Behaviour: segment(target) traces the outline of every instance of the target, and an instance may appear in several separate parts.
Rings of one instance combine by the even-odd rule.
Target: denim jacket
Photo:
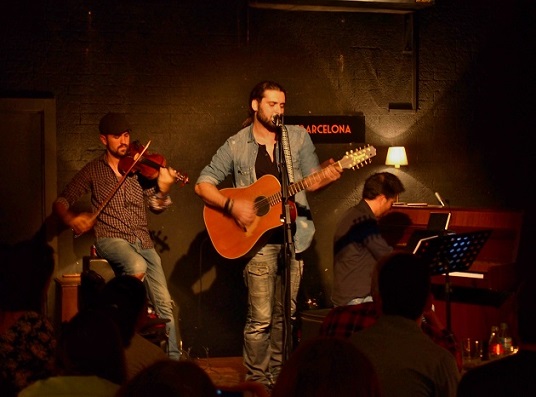
[[[228,175],[232,175],[234,187],[247,187],[257,180],[255,172],[255,163],[259,147],[255,139],[250,125],[227,139],[212,158],[211,162],[202,171],[196,183],[206,182],[218,186]],[[319,162],[315,147],[308,133],[303,127],[288,125],[287,127],[293,165],[294,177],[294,182],[298,182],[312,173],[319,170]],[[294,236],[295,252],[299,253],[308,248],[314,236],[315,230],[305,192],[302,190],[293,197],[298,209],[298,215],[296,219],[296,232]],[[275,149],[276,155],[279,156],[279,150]]]

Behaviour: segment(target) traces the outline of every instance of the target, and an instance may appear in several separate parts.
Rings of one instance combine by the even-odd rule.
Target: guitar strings
[[[291,196],[306,188],[309,184],[310,180],[314,180],[316,181],[320,180],[319,175],[322,174],[325,178],[325,169],[323,169],[310,175],[298,182],[294,183],[289,186],[289,191]],[[266,205],[267,203],[271,206],[281,202],[282,196],[282,192],[278,192],[268,197],[263,197],[262,199],[255,202],[254,208],[258,210]],[[365,149],[370,152],[368,156],[365,155],[365,159],[360,162],[355,162],[352,167],[358,167],[360,163],[362,164],[367,162],[367,159],[370,164],[370,157],[375,156],[375,151],[372,153],[373,146],[369,146]],[[334,167],[336,164],[341,168],[346,168],[342,166],[340,160],[328,166]],[[356,156],[365,150],[364,148],[358,152],[352,155],[355,161]]]
[[[292,196],[294,195],[308,186],[310,180],[318,178],[319,174],[326,174],[324,169],[312,174],[305,178],[301,181],[293,184],[289,186],[289,191]],[[263,197],[261,200],[255,201],[254,209],[258,210],[264,207],[268,203],[270,207],[282,201],[282,192],[278,192],[268,197]]]

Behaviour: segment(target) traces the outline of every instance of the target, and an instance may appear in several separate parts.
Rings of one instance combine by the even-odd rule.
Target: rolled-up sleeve
[[[205,182],[210,184],[217,185],[223,181],[233,170],[233,159],[232,146],[234,142],[233,138],[229,138],[217,151],[212,158],[210,163],[202,170],[195,184],[197,184]]]

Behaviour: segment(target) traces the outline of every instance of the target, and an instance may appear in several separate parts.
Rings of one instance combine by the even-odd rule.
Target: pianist
[[[363,187],[362,198],[359,203],[346,211],[338,223],[334,238],[334,260],[333,269],[334,273],[332,295],[332,303],[336,306],[354,305],[373,300],[370,295],[371,277],[372,272],[378,260],[393,250],[381,235],[378,225],[378,219],[389,211],[400,194],[405,191],[403,184],[396,175],[386,172],[380,172],[368,177]]]

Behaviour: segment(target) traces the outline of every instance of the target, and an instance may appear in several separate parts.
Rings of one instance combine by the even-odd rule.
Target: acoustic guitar
[[[210,238],[217,252],[222,256],[229,259],[234,259],[244,256],[254,248],[260,239],[267,231],[281,226],[282,205],[278,205],[282,202],[281,186],[277,178],[271,175],[264,175],[251,185],[243,188],[225,188],[220,191],[226,197],[234,200],[239,199],[250,200],[254,202],[257,215],[253,223],[244,229],[238,225],[233,217],[224,213],[223,209],[205,205],[203,213],[205,225]],[[341,169],[356,169],[370,163],[370,159],[376,155],[376,149],[372,146],[368,146],[359,150],[346,152],[343,158],[327,167],[337,167]],[[321,180],[325,177],[325,168],[308,176],[300,181],[294,183],[289,186],[289,194],[292,196]]]

